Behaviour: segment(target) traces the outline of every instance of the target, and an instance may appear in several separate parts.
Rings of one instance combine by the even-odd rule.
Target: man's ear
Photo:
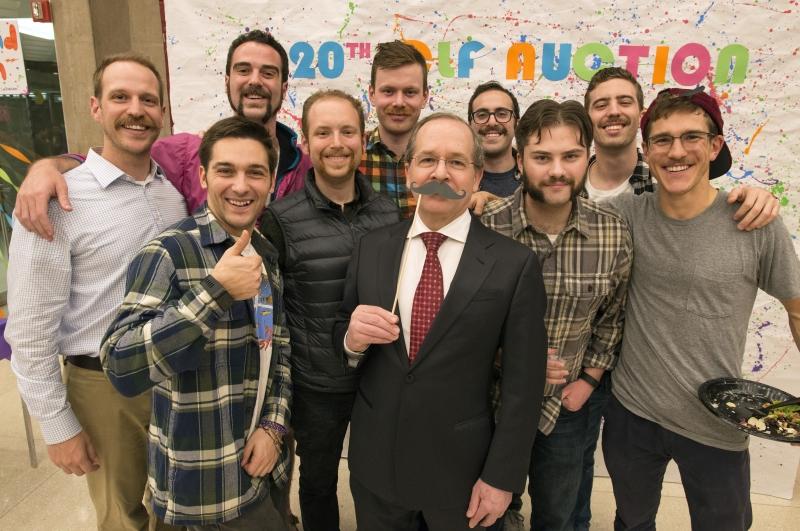
[[[480,184],[484,174],[484,169],[482,168],[477,168],[476,171],[476,175],[474,184],[472,192],[474,193],[479,191],[480,189]]]
[[[102,112],[98,98],[93,95],[90,99],[90,112],[94,120],[99,123],[102,117]]]
[[[722,135],[716,135],[711,141],[712,152],[710,158],[709,156],[710,161],[714,161],[718,156],[721,150],[724,143],[724,139]]]
[[[206,176],[205,167],[204,169],[202,165],[199,168],[199,176],[200,184],[202,188],[207,190],[208,188],[207,180]]]

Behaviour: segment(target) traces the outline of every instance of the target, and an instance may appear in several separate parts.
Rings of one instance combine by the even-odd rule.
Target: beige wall
[[[159,4],[159,0],[51,0],[52,7],[56,50],[67,138],[70,151],[84,153],[88,148],[102,144],[102,132],[89,113],[89,100],[92,94],[92,75],[97,65],[106,55],[128,51],[135,51],[143,54],[153,61],[166,82],[166,64]],[[172,124],[166,117],[162,134],[169,134]]]

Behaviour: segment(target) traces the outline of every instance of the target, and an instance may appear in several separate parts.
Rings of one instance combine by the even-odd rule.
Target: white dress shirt
[[[467,210],[439,231],[431,231],[416,214],[406,238],[401,263],[397,299],[406,351],[409,350],[411,327],[411,317],[415,292],[421,277],[427,252],[425,245],[420,235],[425,232],[439,232],[447,237],[439,247],[438,254],[443,276],[443,297],[446,297],[461,258],[471,222],[471,214]],[[344,349],[349,367],[356,367],[364,356],[364,352],[357,352],[347,348],[347,332],[344,337]]]
[[[437,231],[431,231],[419,217],[415,214],[407,239],[401,263],[404,267],[404,271],[400,274],[400,283],[398,293],[398,305],[406,349],[408,351],[410,342],[411,330],[411,319],[414,296],[421,277],[427,252],[425,245],[420,235],[425,232],[439,232],[447,237],[438,249],[438,256],[442,268],[443,282],[443,297],[446,297],[462,255],[471,222],[471,217],[468,211],[464,211],[461,215]]]
[[[11,365],[16,375],[19,391],[31,413],[39,422],[45,442],[51,444],[63,442],[77,435],[82,429],[66,398],[66,387],[62,382],[58,355],[82,355],[97,356],[101,341],[124,297],[126,272],[130,262],[142,246],[161,232],[187,215],[185,202],[155,163],[151,161],[151,174],[143,181],[136,181],[94,151],[89,151],[85,162],[66,174],[73,211],[65,212],[52,199],[48,213],[54,228],[54,241],[46,241],[17,224],[12,233],[8,271],[8,321],[5,336],[12,349]]]

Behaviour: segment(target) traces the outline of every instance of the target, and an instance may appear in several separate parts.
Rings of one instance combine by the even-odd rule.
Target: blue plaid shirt
[[[149,431],[148,478],[155,514],[167,524],[206,525],[236,519],[245,507],[261,499],[268,492],[270,476],[278,484],[286,481],[288,458],[286,447],[271,474],[263,479],[249,476],[242,467],[242,455],[256,400],[259,370],[259,348],[255,331],[253,301],[234,301],[210,273],[233,240],[204,207],[146,245],[132,262],[128,271],[125,299],[103,341],[100,356],[111,383],[125,396],[133,396],[153,388],[153,408]],[[273,346],[267,391],[260,418],[288,427],[291,389],[289,336],[282,301],[282,284],[274,248],[255,230],[251,242],[263,259],[274,298]]]

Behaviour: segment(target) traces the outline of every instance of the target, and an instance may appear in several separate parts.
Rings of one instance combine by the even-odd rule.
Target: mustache
[[[271,92],[268,90],[258,85],[249,85],[242,90],[241,95],[242,97],[255,95],[267,99],[271,99]]]
[[[508,134],[506,130],[503,126],[499,125],[489,125],[491,126],[486,126],[479,129],[479,134],[484,135],[493,132],[498,133],[502,135]]]
[[[570,186],[574,185],[575,181],[576,180],[572,179],[561,177],[558,177],[554,178],[550,178],[547,182],[546,184],[561,184],[570,185]]]
[[[445,198],[455,200],[462,199],[466,194],[466,190],[461,190],[460,193],[455,191],[443,182],[435,179],[433,179],[418,187],[415,182],[412,182],[410,187],[413,192],[423,195],[433,195],[435,194]]]
[[[118,119],[115,123],[115,127],[123,127],[132,125],[145,127],[150,128],[154,127],[154,124],[149,120],[145,118],[136,118],[128,116]]]

